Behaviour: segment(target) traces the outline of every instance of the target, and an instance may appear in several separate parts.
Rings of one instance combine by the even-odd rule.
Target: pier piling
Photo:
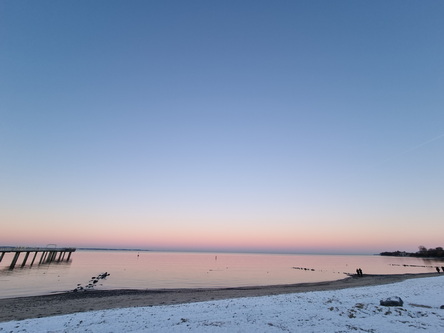
[[[19,257],[21,252],[16,252],[10,266],[10,269],[13,269],[14,268],[17,261]]]
[[[35,251],[34,256],[30,265],[31,267],[33,265],[36,258],[38,252],[36,252]]]
[[[30,253],[28,250],[26,253],[23,261],[21,267],[25,266],[25,265]]]

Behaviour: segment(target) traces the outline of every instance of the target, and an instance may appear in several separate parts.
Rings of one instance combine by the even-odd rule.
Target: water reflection
[[[79,284],[84,284],[96,275],[107,271],[112,275],[96,288],[101,289],[135,288],[141,289],[210,287],[231,287],[299,283],[337,280],[356,273],[356,269],[361,268],[364,274],[395,274],[435,272],[435,266],[444,266],[443,260],[426,259],[422,258],[349,255],[293,255],[259,254],[207,253],[133,252],[127,251],[77,251],[69,262],[63,261],[18,268],[10,271],[4,262],[0,263],[0,297],[34,295],[73,290]]]
[[[21,273],[19,272],[23,270],[38,269],[47,269],[51,267],[49,266],[62,266],[71,265],[72,261],[72,259],[68,260],[70,261],[50,262],[46,262],[30,265],[20,266],[16,266],[13,270],[8,267],[1,267],[0,270],[0,276],[3,275],[16,275]]]

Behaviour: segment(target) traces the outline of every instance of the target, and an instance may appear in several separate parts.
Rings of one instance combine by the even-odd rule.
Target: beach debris
[[[93,276],[89,282],[86,286],[82,286],[81,284],[77,284],[77,287],[72,291],[75,292],[82,292],[84,291],[93,289],[97,284],[100,280],[103,280],[110,276],[110,273],[106,272],[102,273],[97,275],[98,276]]]
[[[392,296],[392,297],[387,298],[383,300],[380,300],[380,305],[383,306],[403,306],[403,301],[400,297],[396,296]]]

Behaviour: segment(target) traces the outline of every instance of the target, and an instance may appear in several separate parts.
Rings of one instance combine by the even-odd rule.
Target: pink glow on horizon
[[[431,233],[429,229],[406,228],[402,229],[396,224],[381,228],[381,222],[378,226],[373,223],[358,224],[335,222],[330,224],[322,223],[269,223],[249,221],[230,221],[226,223],[222,220],[199,221],[195,222],[183,220],[178,222],[164,221],[153,223],[146,220],[135,220],[115,218],[106,220],[87,220],[79,216],[72,216],[68,219],[45,214],[32,220],[32,224],[27,224],[28,220],[18,214],[14,217],[8,217],[9,225],[0,235],[0,245],[23,246],[44,246],[51,243],[63,246],[86,247],[137,248],[167,250],[173,249],[186,250],[214,250],[292,252],[313,252],[376,253],[395,250],[416,251],[419,245],[430,247],[442,246],[440,233]],[[57,223],[63,219],[65,223]]]
[[[3,245],[32,246],[43,246],[53,243],[63,246],[88,247],[136,248],[166,250],[172,249],[187,250],[207,250],[293,252],[320,252],[327,253],[331,252],[358,253],[375,253],[390,250],[398,250],[415,251],[420,244],[428,247],[439,246],[438,236],[435,244],[431,241],[417,244],[415,237],[406,237],[396,242],[390,242],[391,236],[368,232],[356,233],[352,239],[348,234],[330,229],[322,233],[312,230],[305,230],[305,232],[288,232],[281,232],[277,230],[257,229],[250,232],[233,231],[227,230],[218,232],[207,230],[180,230],[173,232],[154,227],[151,233],[146,227],[137,233],[132,230],[103,229],[91,227],[89,231],[70,229],[72,230],[53,230],[49,232],[12,234],[6,237],[1,237],[0,241]]]

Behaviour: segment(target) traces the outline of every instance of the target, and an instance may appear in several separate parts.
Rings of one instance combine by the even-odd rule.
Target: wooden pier
[[[38,262],[40,264],[44,263],[57,262],[63,261],[67,255],[66,261],[70,260],[72,253],[76,251],[76,248],[67,248],[47,247],[43,248],[37,247],[20,247],[12,248],[14,247],[2,248],[0,246],[0,262],[3,260],[5,253],[14,253],[12,261],[8,269],[13,269],[16,265],[19,258],[22,253],[24,253],[24,257],[22,262],[21,267],[25,266],[27,261],[31,255],[32,259],[30,266],[33,265],[39,253],[42,253]]]

